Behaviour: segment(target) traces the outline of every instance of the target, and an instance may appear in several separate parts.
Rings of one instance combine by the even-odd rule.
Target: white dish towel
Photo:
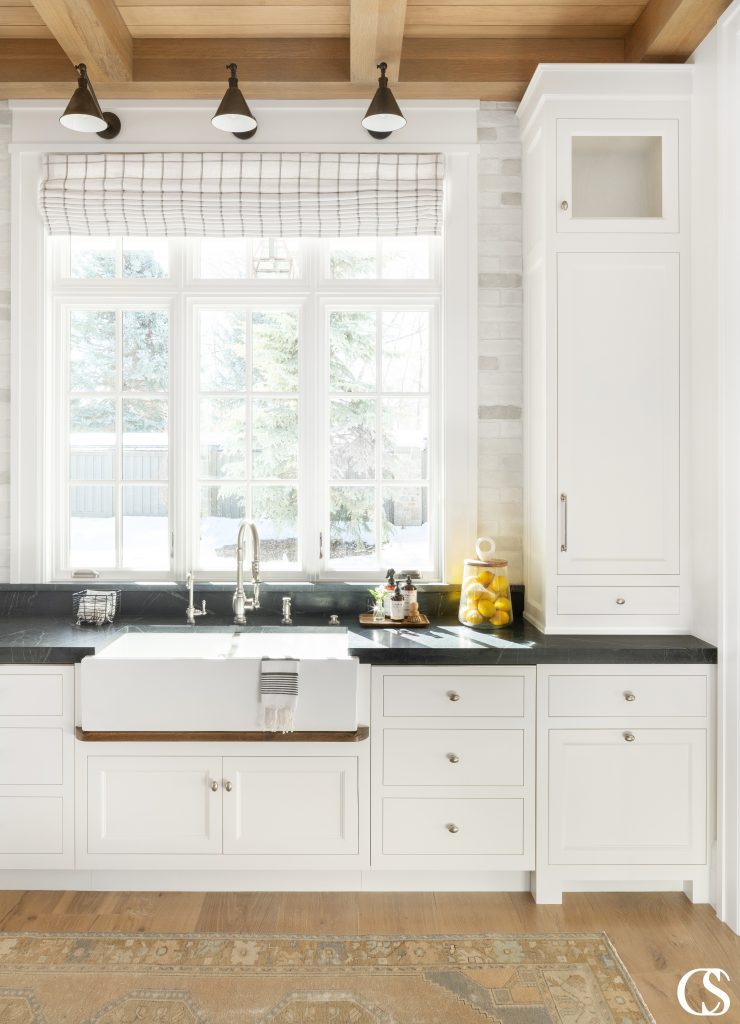
[[[263,658],[261,662],[259,691],[261,710],[260,718],[264,731],[285,733],[294,731],[294,716],[297,705],[298,694],[299,660],[286,658],[280,659]]]

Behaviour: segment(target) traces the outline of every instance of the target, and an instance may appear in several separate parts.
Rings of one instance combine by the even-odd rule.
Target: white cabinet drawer
[[[273,757],[224,757],[224,850],[225,854],[282,855],[357,854],[358,848],[357,758],[353,757],[277,756]]]
[[[63,850],[64,821],[63,816],[63,797],[41,796],[10,795],[0,797],[0,855],[17,854],[61,854]]]
[[[61,728],[0,728],[0,785],[61,785],[63,781],[63,732]]]
[[[557,590],[557,610],[560,615],[676,615],[680,613],[680,588],[667,586],[656,587],[642,586],[560,586]]]
[[[706,717],[708,710],[707,675],[590,675],[564,674],[549,676],[549,715],[553,717],[688,717]]]
[[[468,798],[402,799],[388,798],[383,800],[383,853],[387,855],[521,855],[524,850],[524,804],[522,799]]]
[[[524,713],[524,675],[513,672],[505,675],[478,676],[423,674],[417,676],[385,674],[383,680],[383,712],[386,717],[522,717]]]
[[[524,730],[430,729],[411,730],[403,729],[385,729],[383,740],[383,780],[385,785],[432,786],[522,786],[524,782]]]
[[[61,716],[63,712],[63,674],[0,673],[0,716]]]
[[[590,865],[705,864],[707,856],[707,798],[706,731],[701,729],[635,729],[631,731],[618,729],[552,730],[549,734],[549,863],[556,865]]]

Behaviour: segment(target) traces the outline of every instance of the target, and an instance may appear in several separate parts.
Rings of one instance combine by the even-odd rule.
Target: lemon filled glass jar
[[[476,546],[477,559],[465,559],[459,611],[459,620],[462,624],[483,629],[493,629],[502,628],[512,623],[513,615],[507,560],[493,558],[495,543],[489,537],[478,538]]]

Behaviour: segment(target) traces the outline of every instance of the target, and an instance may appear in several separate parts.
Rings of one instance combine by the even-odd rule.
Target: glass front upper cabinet
[[[564,119],[557,122],[557,223],[559,232],[677,232],[679,228],[678,155],[678,123],[673,120]]]

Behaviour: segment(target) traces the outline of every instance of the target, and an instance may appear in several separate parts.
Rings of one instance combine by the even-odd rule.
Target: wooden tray
[[[413,621],[408,619],[398,620],[392,620],[388,617],[382,621],[374,621],[372,613],[364,613],[359,615],[359,621],[361,625],[371,628],[422,628],[430,625],[429,619],[422,613],[419,613],[418,619]]]

